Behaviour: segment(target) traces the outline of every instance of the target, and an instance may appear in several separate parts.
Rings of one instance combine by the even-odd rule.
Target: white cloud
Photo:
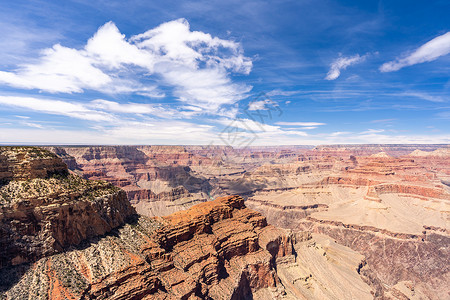
[[[275,89],[267,93],[267,96],[289,96],[294,95],[299,93],[299,91],[284,91],[279,89]]]
[[[47,145],[64,144],[68,145],[75,144],[91,144],[95,145],[108,144],[122,144],[112,137],[105,136],[96,131],[88,130],[70,130],[28,129],[4,128],[0,132],[0,143],[7,144],[17,144],[21,145],[28,144]]]
[[[105,129],[103,133],[105,135],[110,136],[121,144],[154,144],[154,143],[174,145],[187,144],[207,144],[216,139],[217,139],[217,134],[213,131],[214,127],[207,125],[196,124],[189,122],[171,120],[171,121],[154,121],[130,122],[125,122],[114,127]]]
[[[45,128],[40,124],[38,124],[36,123],[23,121],[23,122],[20,123],[23,124],[23,125],[35,128],[42,128],[40,129]]]
[[[54,93],[59,92],[69,93],[76,92],[82,92],[84,88],[97,89],[112,82],[111,78],[99,69],[93,66],[89,58],[85,56],[82,52],[56,44],[51,48],[42,51],[41,61],[35,64],[22,65],[16,72],[8,72],[0,71],[0,82],[19,88],[30,89],[38,89]]]
[[[252,66],[251,60],[243,55],[243,51],[240,44],[231,40],[224,40],[199,31],[191,31],[189,24],[184,18],[162,24],[155,28],[127,39],[112,22],[106,23],[90,38],[83,49],[72,49],[57,44],[50,48],[43,50],[41,56],[36,62],[22,65],[16,71],[0,71],[0,83],[23,89],[36,89],[53,93],[80,93],[86,90],[94,90],[109,94],[126,93],[134,93],[150,97],[164,97],[165,93],[159,92],[158,87],[171,88],[173,94],[178,100],[199,108],[208,113],[217,113],[223,105],[231,105],[246,97],[252,87],[232,82],[230,73],[250,74]]]
[[[159,117],[168,118],[172,118],[176,117],[180,112],[176,111],[178,110],[168,108],[161,105],[148,104],[136,103],[128,102],[130,103],[120,103],[101,99],[97,99],[92,101],[85,106],[97,110],[102,110],[108,112],[116,113],[135,114],[147,114],[154,115]]]
[[[115,145],[140,144],[166,144],[170,145],[191,144],[222,144],[235,145],[231,142],[220,138],[219,133],[213,126],[195,124],[181,121],[130,121],[121,121],[112,127],[95,126],[88,130],[69,130],[38,128],[29,129],[4,127],[0,132],[0,143],[5,144],[13,143],[18,144],[91,144],[100,145],[104,144]],[[332,144],[367,144],[420,143],[450,143],[450,135],[390,135],[372,130],[367,132],[339,132],[310,135],[300,131],[282,130],[273,126],[267,131],[260,131],[255,134],[248,132],[240,132],[240,137],[256,137],[250,145],[309,145]],[[180,132],[187,133],[180,136]]]
[[[358,54],[355,55],[350,57],[340,57],[333,61],[331,65],[330,64],[330,69],[325,78],[327,80],[333,80],[337,79],[340,75],[341,74],[341,70],[345,70],[347,67],[361,62],[365,60],[366,56],[361,56]]]
[[[315,126],[308,126],[306,127],[302,127],[299,129],[304,130],[310,130],[318,128]]]
[[[180,19],[170,22],[164,23],[156,28],[132,37],[131,41],[135,42],[141,48],[149,50],[160,55],[162,61],[167,61],[173,63],[177,62],[183,65],[193,68],[197,68],[201,60],[209,65],[214,65],[219,66],[239,72],[247,73],[250,72],[252,65],[250,60],[242,55],[242,50],[239,44],[233,41],[220,39],[199,31],[190,31],[190,27],[188,21],[184,19]],[[221,49],[231,51],[232,56],[218,56]]]
[[[404,92],[397,95],[404,96],[408,96],[422,99],[427,101],[436,102],[444,102],[448,100],[448,98],[444,98],[440,96],[436,96],[425,93],[419,92]]]
[[[113,121],[114,117],[107,113],[90,109],[79,103],[73,103],[57,100],[33,98],[34,97],[6,96],[0,96],[0,104],[10,106],[41,112],[49,114],[68,116],[74,118],[93,121]]]
[[[317,126],[326,125],[326,123],[312,122],[276,122],[275,124],[283,126],[307,126],[305,127],[313,126]]]
[[[270,105],[274,107],[277,107],[278,105],[277,103],[268,99],[263,100],[250,102],[248,106],[248,110],[252,111],[261,110],[266,110],[270,109],[265,105]]]
[[[123,114],[132,114],[140,116],[148,115],[155,116],[159,118],[166,118],[175,119],[188,116],[188,113],[160,105],[137,103],[130,102],[128,103],[121,103],[100,99],[84,103],[78,102],[71,102],[59,100],[17,96],[0,96],[0,104],[7,106],[20,108],[49,114],[67,116],[73,118],[92,121],[103,122],[110,122],[117,123],[120,119],[118,115]],[[29,119],[29,117],[15,116],[24,119]]]
[[[266,124],[261,123],[250,119],[240,118],[233,119],[225,118],[220,118],[222,119],[212,120],[215,122],[226,126],[233,127],[245,130],[256,132],[260,132],[264,131],[271,132],[277,131],[279,130],[279,126],[274,126]]]
[[[182,66],[166,65],[165,68],[160,68],[161,73],[166,83],[174,87],[174,94],[180,101],[185,102],[192,106],[196,106],[207,112],[213,113],[217,112],[222,105],[230,105],[247,97],[247,93],[251,90],[251,87],[243,85],[235,84],[227,77],[226,71],[219,69],[206,69],[202,70],[196,69],[192,69]]]
[[[379,133],[386,131],[383,129],[369,129],[367,130],[359,133],[362,135],[365,135],[370,134],[368,135],[372,134]]]
[[[257,101],[249,103],[248,108],[248,110],[253,111],[260,110],[264,110],[266,109],[265,104],[266,106],[266,101],[264,100],[260,100],[262,101]]]
[[[350,134],[352,132],[334,132],[330,134],[328,134],[332,137],[333,137],[337,136]]]
[[[399,70],[404,67],[410,66],[421,63],[433,61],[442,56],[446,55],[450,53],[450,32],[448,32],[431,40],[418,48],[410,54],[402,58],[397,58],[396,60],[385,63],[380,67],[380,72],[390,72]]]
[[[230,119],[222,118],[224,119],[212,120],[212,121],[226,126],[219,135],[226,144],[233,146],[241,146],[239,143],[240,139],[246,139],[244,138],[254,139],[256,143],[271,144],[275,141],[279,141],[283,139],[296,140],[298,141],[299,138],[309,136],[306,132],[295,130],[288,130],[282,129],[278,126],[276,126],[265,124],[249,119],[238,118],[234,119]],[[241,129],[238,132],[231,129],[233,128]],[[230,132],[230,137],[227,133]]]
[[[143,51],[135,45],[131,44],[125,39],[125,35],[121,34],[119,30],[113,22],[109,22],[100,27],[93,37],[89,39],[85,48],[86,52],[85,51],[86,56],[92,58],[94,63],[113,69],[117,69],[124,68],[124,65],[134,65],[142,67],[151,72],[153,71],[153,67],[157,59],[156,54],[149,51]]]

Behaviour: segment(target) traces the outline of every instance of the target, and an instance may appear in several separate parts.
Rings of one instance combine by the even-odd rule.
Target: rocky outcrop
[[[375,298],[389,298],[388,294],[396,294],[395,299],[408,299],[408,293],[423,299],[447,299],[449,294],[445,287],[448,281],[449,267],[449,258],[448,245],[450,241],[449,236],[425,232],[420,236],[408,234],[395,233],[367,227],[344,224],[337,222],[325,222],[316,220],[312,218],[308,218],[297,228],[327,235],[333,238],[338,242],[364,255],[366,264],[364,268],[359,271],[367,283],[374,287],[375,293]],[[410,281],[409,288],[402,292],[398,291],[395,287],[399,282]]]
[[[75,175],[67,175],[67,168],[60,158],[49,152],[41,149],[20,147],[3,149],[2,153],[8,157],[6,163],[12,174],[11,180],[0,188],[0,267],[35,261],[39,258],[61,252],[69,246],[78,244],[85,239],[106,233],[116,227],[124,224],[126,219],[135,213],[127,199],[124,192],[105,182],[87,181]]]
[[[68,173],[67,167],[61,159],[60,159],[54,154],[36,147],[0,147],[0,183],[6,183],[12,180],[29,180],[37,178],[46,178],[57,174],[64,175]]]
[[[149,218],[137,215],[126,198],[125,192],[105,181],[90,181],[68,173],[62,160],[44,150],[32,148],[9,148],[2,168],[8,181],[0,189],[0,298],[13,299],[273,299],[294,299],[301,295],[307,295],[316,289],[317,298],[324,293],[319,287],[323,285],[323,274],[314,270],[307,260],[299,261],[297,252],[301,244],[312,239],[311,235],[301,232],[296,234],[268,225],[264,216],[244,206],[244,199],[238,196],[229,196],[196,205],[185,211],[181,211],[164,217]],[[349,299],[355,295],[362,299],[370,294],[370,287],[363,283],[357,287],[363,292],[350,288]],[[189,193],[187,189],[180,187],[165,193],[175,201]],[[133,196],[148,198],[158,202],[159,195],[141,189]],[[340,295],[335,284],[327,284],[327,296]],[[361,284],[354,265],[359,263],[359,256],[347,270],[356,276],[354,280]],[[305,270],[311,270],[306,286],[302,281]],[[314,252],[313,257],[323,257],[322,252]],[[37,150],[40,156],[32,160]],[[315,285],[312,290],[309,285],[312,281]]]
[[[410,153],[409,156],[418,157],[447,157],[447,159],[450,155],[450,148],[442,148],[432,151],[424,151],[417,149]]]
[[[132,204],[142,213],[152,216],[157,215],[166,215],[178,210],[181,210],[208,199],[206,195],[211,189],[208,182],[201,176],[195,175],[191,168],[196,167],[203,168],[211,165],[211,159],[189,152],[182,146],[90,146],[88,147],[48,147],[48,150],[52,151],[64,160],[72,171],[87,179],[96,180],[104,180],[118,187],[123,188]],[[172,203],[171,209],[163,210],[167,203]],[[177,204],[176,200],[180,200],[181,204]]]
[[[3,295],[14,299],[46,296],[46,298],[57,299],[64,297],[71,299],[205,299],[245,299],[256,293],[263,293],[271,298],[288,294],[276,272],[277,261],[281,258],[291,256],[295,259],[293,244],[293,236],[287,232],[267,225],[264,217],[257,213],[246,208],[243,199],[237,196],[230,196],[197,205],[188,210],[165,217],[150,219],[142,216],[104,237],[100,237],[81,247],[40,260],[23,270],[23,265],[13,268],[7,268],[0,271],[2,278],[11,278],[14,283],[3,287]],[[39,281],[39,285],[30,284]]]
[[[337,155],[342,157],[344,155],[351,155],[366,156],[379,153],[380,152],[384,152],[388,155],[393,156],[398,156],[407,155],[416,149],[424,151],[433,151],[437,149],[441,148],[446,145],[438,144],[367,144],[365,145],[324,145],[316,146],[313,151],[323,153],[329,155]]]
[[[365,263],[359,272],[373,288],[375,299],[406,298],[441,299],[449,297],[445,288],[449,274],[448,263],[450,255],[445,244],[449,242],[448,231],[448,219],[450,192],[447,185],[450,168],[448,160],[439,156],[389,157],[385,155],[359,156],[349,161],[343,158],[353,152],[352,147],[330,147],[328,155],[334,154],[334,166],[319,173],[324,177],[315,176],[316,169],[312,168],[310,177],[320,179],[313,183],[304,183],[290,189],[260,189],[248,196],[247,205],[251,208],[263,213],[270,224],[294,230],[308,231],[329,236],[338,242],[363,255]],[[286,182],[292,179],[294,172],[279,173],[278,182]],[[311,165],[324,159],[317,156],[308,161]],[[362,147],[353,147],[362,154],[371,154]],[[344,168],[337,167],[342,164],[349,164]],[[341,161],[338,155],[343,155]],[[394,154],[385,149],[390,155]],[[276,166],[279,170],[284,167]]]

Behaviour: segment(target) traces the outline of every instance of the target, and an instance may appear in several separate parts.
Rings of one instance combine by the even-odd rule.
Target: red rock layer
[[[262,288],[276,288],[280,283],[276,270],[276,258],[293,254],[292,238],[282,230],[267,225],[264,217],[257,213],[246,208],[243,199],[237,196],[231,196],[196,205],[186,211],[176,213],[164,218],[149,219],[141,216],[137,221],[118,230],[113,234],[99,239],[85,247],[38,261],[14,284],[5,288],[4,295],[13,298],[17,296],[36,297],[39,293],[48,295],[48,299],[149,299],[242,299]],[[30,288],[29,283],[39,279],[41,284]],[[2,270],[0,276],[10,276],[10,270]]]

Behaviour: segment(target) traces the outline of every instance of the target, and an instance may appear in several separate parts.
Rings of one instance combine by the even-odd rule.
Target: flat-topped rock
[[[58,174],[63,175],[68,173],[67,165],[57,156],[51,152],[37,147],[4,147],[0,147],[0,182],[7,182],[11,180],[28,180],[38,178],[47,178],[53,175]]]

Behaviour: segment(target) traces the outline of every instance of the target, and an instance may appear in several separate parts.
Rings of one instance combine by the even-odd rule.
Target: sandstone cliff
[[[64,175],[68,173],[67,165],[53,153],[34,147],[0,147],[0,183],[6,183],[12,180],[28,180],[38,178],[47,178],[52,175],[59,174]]]
[[[190,169],[197,167],[202,168],[211,165],[211,159],[188,152],[183,146],[91,146],[87,147],[48,147],[47,149],[55,153],[66,162],[70,170],[87,179],[96,180],[104,180],[124,190],[137,212],[148,216],[165,215],[188,208],[193,205],[210,199],[208,194],[211,189],[208,181],[203,177],[196,174]]]
[[[29,147],[0,147],[0,154],[3,158],[2,163],[7,172],[3,173],[3,178],[8,182],[0,186],[0,268],[25,262],[31,262],[41,257],[61,252],[69,246],[79,244],[82,240],[109,232],[113,228],[123,224],[127,218],[135,213],[128,201],[124,192],[105,182],[88,181],[74,175],[69,175],[67,167],[60,158],[49,152],[41,149]]]
[[[374,295],[376,299],[405,299],[409,298],[426,299],[448,299],[449,257],[449,219],[450,191],[448,187],[449,161],[437,156],[423,157],[404,157],[396,158],[383,155],[354,157],[357,163],[344,168],[336,166],[349,163],[338,157],[331,159],[332,165],[328,170],[318,170],[312,167],[309,174],[297,175],[293,172],[266,172],[263,178],[267,182],[280,182],[277,187],[260,189],[250,194],[246,202],[249,207],[263,213],[271,224],[295,230],[304,230],[327,235],[340,243],[365,256],[365,268],[360,270],[361,275],[376,291]],[[299,184],[303,179],[303,184],[286,186],[294,177]],[[280,169],[286,166],[272,165],[271,169]],[[331,147],[336,152],[349,150]],[[315,157],[313,161],[323,161],[324,158]],[[250,177],[259,178],[259,174],[249,174]],[[314,177],[319,180],[312,182],[307,180]]]

